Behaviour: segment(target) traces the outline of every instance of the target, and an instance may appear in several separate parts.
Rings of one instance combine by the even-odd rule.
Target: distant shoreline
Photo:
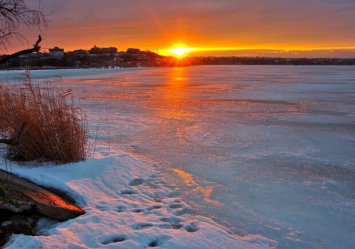
[[[95,69],[118,69],[139,68],[151,68],[155,67],[157,68],[166,67],[170,67],[203,66],[296,66],[294,67],[301,66],[319,66],[323,67],[327,66],[344,67],[355,66],[355,64],[346,65],[342,64],[302,64],[298,65],[286,64],[201,64],[195,65],[182,65],[160,66],[143,66],[121,67],[22,67],[14,68],[0,69],[0,71],[19,71],[23,70],[28,69],[32,71],[39,70],[63,70],[84,69],[88,69],[86,70]]]
[[[190,56],[179,58],[168,56],[162,56],[156,53],[148,51],[141,51],[138,49],[132,49],[125,52],[104,52],[97,54],[90,53],[78,54],[74,53],[48,54],[36,53],[14,58],[4,64],[0,65],[0,70],[8,70],[22,68],[31,68],[32,70],[41,69],[64,69],[87,68],[118,68],[155,67],[195,66],[196,65],[279,65],[308,66],[319,65],[324,66],[328,65],[339,66],[355,66],[355,58],[292,58],[270,57],[239,57],[235,56],[227,57],[213,57],[215,56],[205,57]]]

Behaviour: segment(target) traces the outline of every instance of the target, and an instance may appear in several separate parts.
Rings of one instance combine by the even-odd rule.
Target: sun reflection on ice
[[[205,201],[211,203],[212,203],[215,205],[224,205],[217,200],[215,200],[211,199],[211,195],[213,191],[213,186],[206,186],[204,187],[200,185],[194,180],[193,175],[184,171],[183,170],[174,168],[175,169],[172,169],[178,176],[182,178],[187,186],[192,187],[194,192],[196,192],[196,194],[198,194],[202,193],[203,196]],[[209,182],[204,181],[207,183]]]
[[[187,72],[186,68],[182,67],[178,67],[170,69],[168,73],[168,79],[162,87],[158,89],[159,93],[159,98],[157,104],[162,107],[157,109],[159,111],[158,115],[163,119],[167,126],[165,127],[166,131],[171,131],[170,135],[174,134],[175,136],[170,138],[178,143],[183,144],[186,142],[186,128],[190,123],[194,121],[197,114],[193,112],[191,112],[191,108],[189,108],[189,104],[191,104],[191,88],[187,82]]]

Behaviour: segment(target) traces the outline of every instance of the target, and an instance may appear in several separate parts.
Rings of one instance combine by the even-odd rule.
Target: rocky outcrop
[[[63,221],[74,218],[85,213],[84,211],[66,198],[52,191],[37,185],[25,179],[21,178],[0,169],[0,246],[7,241],[7,238],[13,233],[23,233],[29,235],[35,235],[36,233],[33,227],[33,218],[31,223],[27,217],[39,216],[43,216],[61,221]]]
[[[33,208],[33,204],[34,204],[32,200],[21,192],[12,186],[11,182],[4,182],[0,177],[0,210],[6,210],[10,211],[14,213],[20,213],[31,210]]]

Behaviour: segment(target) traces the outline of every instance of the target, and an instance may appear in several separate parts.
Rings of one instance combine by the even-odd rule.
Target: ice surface
[[[30,175],[37,182],[49,177],[48,183],[57,185],[77,198],[88,214],[73,221],[52,228],[49,236],[32,239],[34,244],[53,245],[67,235],[74,239],[73,245],[88,247],[102,245],[120,245],[124,248],[139,248],[144,245],[171,248],[228,248],[268,247],[289,248],[352,248],[355,243],[355,149],[355,72],[352,67],[238,66],[201,66],[203,67],[67,70],[32,71],[33,79],[50,79],[58,75],[62,77],[61,87],[73,89],[79,103],[85,107],[90,121],[91,142],[96,141],[96,157],[70,168],[71,174],[61,168],[46,166],[40,169],[20,170],[14,167],[15,173]],[[0,76],[10,83],[16,72],[0,72]],[[221,227],[201,215],[212,218],[234,233],[231,237]],[[102,225],[96,238],[92,238],[92,230],[97,228],[96,224]],[[15,236],[13,247],[28,237]],[[119,211],[125,212],[125,217],[115,217]],[[121,231],[112,233],[108,227]]]

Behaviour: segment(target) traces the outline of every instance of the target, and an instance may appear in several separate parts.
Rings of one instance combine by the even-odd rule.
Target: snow
[[[136,158],[123,151],[116,150],[105,156],[98,151],[96,156],[85,161],[74,164],[61,166],[47,165],[31,168],[19,165],[12,165],[11,169],[14,174],[21,176],[48,187],[53,187],[64,192],[76,200],[78,205],[85,209],[86,214],[74,219],[61,223],[54,224],[50,227],[42,228],[44,236],[32,237],[21,235],[14,235],[6,248],[64,248],[146,248],[149,244],[154,242],[162,248],[215,248],[219,246],[226,248],[265,248],[266,240],[259,236],[251,236],[242,238],[230,235],[224,228],[218,225],[210,219],[193,215],[189,208],[181,199],[169,196],[174,194],[166,185],[153,163],[141,158]]]
[[[38,226],[42,236],[32,237],[15,234],[5,248],[146,248],[150,247],[173,248],[350,248],[354,245],[355,216],[355,159],[354,155],[355,135],[354,125],[355,119],[355,73],[352,67],[203,66],[199,67],[167,68],[51,70],[32,71],[33,80],[49,80],[56,76],[63,77],[57,86],[72,89],[79,105],[84,107],[89,121],[90,143],[94,145],[95,153],[85,161],[69,165],[56,166],[47,164],[36,167],[11,163],[12,172],[42,185],[57,188],[74,198],[87,214],[59,224],[43,218]],[[22,71],[0,72],[0,78],[7,84],[20,83]]]
[[[39,167],[31,168],[18,165],[11,165],[12,172],[45,186],[54,187],[66,193],[77,201],[79,206],[85,209],[86,214],[71,220],[61,223],[50,223],[43,219],[40,225],[41,236],[34,237],[22,235],[14,235],[5,248],[146,248],[152,243],[156,243],[161,248],[215,248],[219,247],[228,248],[266,248],[268,241],[260,236],[249,236],[243,238],[229,234],[225,229],[208,218],[196,216],[181,199],[168,196],[173,194],[166,186],[152,162],[139,158],[135,158],[123,151],[118,150],[108,156],[100,155],[96,158],[91,158],[86,161],[70,165],[57,166],[43,165]]]

